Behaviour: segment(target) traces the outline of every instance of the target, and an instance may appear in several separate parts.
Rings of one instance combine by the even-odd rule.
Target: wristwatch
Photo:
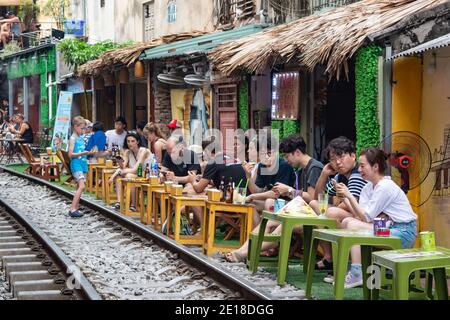
[[[294,198],[294,194],[293,193],[294,190],[291,186],[288,190],[289,195],[293,198]]]

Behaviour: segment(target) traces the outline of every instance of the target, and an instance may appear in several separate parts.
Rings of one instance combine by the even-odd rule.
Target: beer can
[[[386,219],[382,218],[375,218],[373,222],[374,231],[374,235],[377,236],[378,232],[379,229],[383,229],[387,228],[386,221]]]
[[[434,232],[426,231],[424,232],[420,232],[421,245],[421,249],[425,251],[431,251],[436,250],[435,238],[435,234]]]

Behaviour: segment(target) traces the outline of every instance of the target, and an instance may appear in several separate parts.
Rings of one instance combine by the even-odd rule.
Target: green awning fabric
[[[205,53],[218,46],[224,43],[244,37],[261,31],[269,25],[249,25],[246,26],[227,31],[216,32],[214,33],[189,39],[162,45],[146,50],[141,56],[141,60],[150,60],[159,59],[183,55],[188,55],[196,53]]]

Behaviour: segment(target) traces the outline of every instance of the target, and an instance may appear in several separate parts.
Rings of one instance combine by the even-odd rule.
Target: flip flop
[[[226,261],[232,263],[236,263],[245,262],[246,258],[235,251],[234,252],[230,252],[225,254],[224,257]]]

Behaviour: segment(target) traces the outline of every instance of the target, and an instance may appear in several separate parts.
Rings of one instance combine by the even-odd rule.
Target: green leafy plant
[[[3,58],[18,52],[22,50],[20,46],[18,45],[17,41],[9,41],[11,42],[7,43],[2,51],[0,51],[0,59],[4,59]]]
[[[110,50],[117,48],[125,47],[133,44],[129,42],[122,44],[117,44],[109,40],[97,43],[92,45],[85,42],[79,39],[65,39],[58,44],[58,49],[61,52],[63,60],[69,65],[75,68],[75,70],[81,65],[91,60],[97,59],[100,55]]]
[[[40,11],[40,7],[36,4],[35,4],[33,0],[21,0],[19,6],[18,14],[17,15],[21,20],[24,24],[26,30],[29,30],[31,26],[33,21],[39,13]]]
[[[240,85],[239,90],[239,120],[240,128],[244,130],[248,130],[249,128],[248,108],[249,106],[248,102],[249,92],[248,87],[248,83],[247,81],[243,81]]]
[[[357,149],[358,155],[363,148],[376,146],[379,144],[380,134],[380,128],[378,116],[378,59],[382,51],[381,48],[375,45],[369,45],[358,50],[356,57],[355,75],[356,97],[356,123]]]
[[[272,129],[279,130],[279,136],[280,140],[281,140],[293,134],[298,134],[300,131],[300,125],[298,121],[296,120],[272,120]]]

